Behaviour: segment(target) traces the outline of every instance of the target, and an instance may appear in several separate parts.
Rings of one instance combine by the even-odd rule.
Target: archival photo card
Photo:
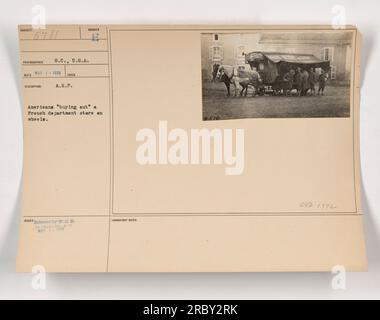
[[[302,30],[281,32],[271,31],[267,32],[237,33],[203,33],[201,37],[202,59],[202,90],[203,120],[220,120],[250,118],[297,118],[350,117],[351,92],[350,87],[354,56],[352,46],[354,32],[346,30],[306,31]]]
[[[22,203],[17,272],[33,272],[38,265],[46,272],[256,272],[332,271],[335,266],[343,266],[348,271],[363,271],[367,268],[360,189],[360,146],[359,127],[361,34],[353,25],[338,31],[329,26],[196,25],[48,25],[43,31],[28,25],[19,25],[20,61],[24,137]]]

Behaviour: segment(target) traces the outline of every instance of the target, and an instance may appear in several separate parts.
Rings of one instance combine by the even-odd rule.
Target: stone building
[[[204,78],[210,78],[214,64],[241,65],[245,63],[245,54],[254,51],[305,54],[312,54],[316,57],[322,60],[329,60],[331,68],[330,74],[331,80],[339,80],[344,82],[348,82],[350,78],[350,72],[352,57],[352,32],[333,31],[328,33],[314,32],[303,33],[295,32],[270,32],[243,34],[206,34],[202,35],[202,73]]]

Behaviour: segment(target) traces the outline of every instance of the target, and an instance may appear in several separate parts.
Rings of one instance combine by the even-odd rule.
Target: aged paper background
[[[36,39],[34,31],[28,31],[28,26],[20,26],[21,61],[30,59],[30,55],[39,55],[54,66],[42,66],[54,75],[50,78],[23,77],[25,139],[23,205],[18,271],[30,271],[34,265],[44,265],[48,271],[74,272],[82,271],[330,271],[333,265],[344,265],[348,270],[366,270],[360,198],[358,120],[359,116],[359,72],[352,72],[351,91],[351,116],[347,118],[299,119],[246,119],[202,123],[200,47],[200,34],[205,31],[238,31],[251,32],[264,27],[246,26],[177,26],[99,26],[100,37],[94,41],[91,30],[98,26],[49,26],[48,31],[63,30],[57,39]],[[246,133],[246,152],[245,173],[240,176],[225,177],[222,166],[181,167],[158,167],[141,168],[135,161],[136,131],[143,127],[155,128],[161,119],[168,120],[169,127],[196,128],[244,128]],[[27,121],[27,105],[62,103],[93,105],[102,116],[65,118],[54,117],[43,123]],[[56,66],[54,58],[68,57],[67,52],[76,52],[76,57],[85,52],[95,66]],[[360,60],[360,34],[352,27],[355,52],[352,69],[358,71]],[[334,209],[300,208],[301,201],[314,201],[334,204]],[[56,70],[64,73],[67,88],[57,88]],[[22,65],[22,73],[27,75],[36,66]],[[280,27],[289,30],[311,28],[303,26],[292,27]],[[324,30],[330,27],[322,26],[313,30]]]

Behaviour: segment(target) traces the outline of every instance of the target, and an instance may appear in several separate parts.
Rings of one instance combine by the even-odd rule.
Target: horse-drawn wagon
[[[255,69],[260,75],[262,83],[262,92],[274,92],[281,91],[287,84],[286,74],[292,70],[295,74],[297,71],[304,70],[309,71],[312,67],[318,75],[322,72],[328,73],[330,69],[330,62],[318,59],[318,58],[311,54],[302,54],[284,53],[266,52],[256,51],[246,54],[245,57],[246,63],[250,65],[251,69]]]

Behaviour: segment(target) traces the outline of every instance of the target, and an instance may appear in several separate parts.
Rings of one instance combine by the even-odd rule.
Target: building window
[[[330,71],[331,75],[331,79],[333,80],[336,79],[336,66],[331,66],[331,70]]]
[[[245,47],[244,45],[240,45],[236,47],[235,48],[235,64],[243,66],[245,63]]]
[[[217,42],[218,40],[219,42],[219,35],[217,34],[213,34],[213,40]]]
[[[333,57],[334,49],[331,47],[326,47],[322,49],[321,50],[321,60],[333,62]]]
[[[219,45],[214,45],[210,47],[210,59],[213,61],[219,61],[223,60],[223,47]]]

